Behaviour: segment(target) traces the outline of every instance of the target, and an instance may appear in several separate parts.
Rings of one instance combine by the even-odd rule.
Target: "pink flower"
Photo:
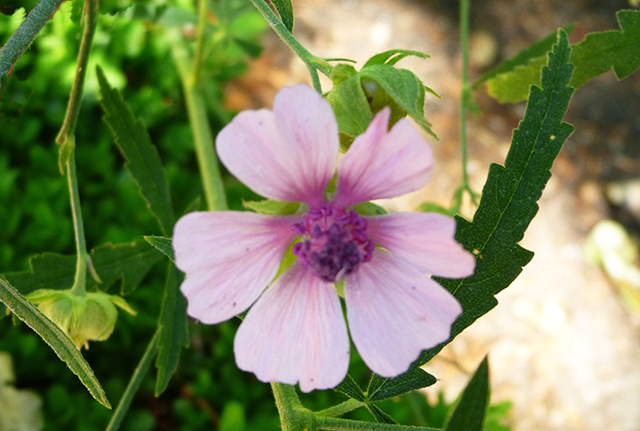
[[[393,377],[404,373],[421,352],[448,339],[452,325],[462,310],[456,299],[427,274],[458,279],[473,274],[475,258],[455,241],[456,220],[436,213],[405,213],[363,217],[350,207],[374,199],[396,197],[423,187],[429,178],[433,162],[431,150],[408,120],[402,119],[388,131],[389,109],[382,110],[339,161],[335,194],[329,197],[324,191],[335,173],[340,147],[336,120],[328,102],[306,85],[284,88],[275,97],[273,112],[265,109],[240,113],[216,137],[218,155],[229,171],[259,194],[271,199],[304,203],[298,215],[276,216],[234,211],[189,213],[180,219],[175,227],[173,241],[177,266],[187,274],[181,288],[188,301],[188,314],[203,323],[214,324],[227,320],[251,307],[235,336],[234,351],[238,368],[255,373],[260,381],[299,384],[302,392],[335,387],[346,375],[349,362],[349,340],[341,303],[334,283],[344,281],[344,297],[351,338],[366,365],[380,376]],[[284,255],[297,237],[292,249],[295,261],[276,278]]]

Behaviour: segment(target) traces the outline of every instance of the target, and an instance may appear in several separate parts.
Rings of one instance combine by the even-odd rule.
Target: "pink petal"
[[[342,310],[338,296],[332,284],[323,281],[306,270],[296,261],[272,286],[268,288],[248,313],[239,328],[234,343],[234,350],[238,368],[255,373],[258,379],[264,382],[279,382],[292,385],[298,382],[303,393],[317,389],[325,389],[337,386],[346,376],[349,360],[349,342]]]
[[[338,171],[337,190],[334,202],[337,206],[345,207],[374,199],[397,197],[419,189],[427,183],[431,173],[433,162],[431,149],[422,138],[418,130],[406,118],[399,121],[387,132],[390,113],[389,108],[385,108],[376,115],[365,132],[356,138],[351,147],[340,161]]]
[[[196,212],[185,215],[175,225],[172,243],[174,248],[176,265],[187,275],[180,289],[188,300],[187,314],[205,323],[214,324],[227,320],[245,310],[253,303],[276,275],[283,255],[297,233],[290,228],[300,218],[296,216],[269,216],[246,212]]]
[[[258,194],[275,200],[302,202],[319,206],[323,201],[324,188],[334,175],[339,148],[339,141],[337,125],[333,112],[328,102],[306,84],[281,89],[275,97],[274,110],[242,111],[216,137],[216,146],[220,158],[229,171]]]
[[[435,346],[448,339],[452,325],[462,310],[458,302],[448,291],[407,262],[379,249],[375,249],[372,261],[359,267],[358,272],[345,279],[345,297],[349,326],[352,339],[363,360],[372,371],[384,377],[395,377],[405,372],[413,361],[417,359],[421,351]]]
[[[452,278],[463,278],[473,274],[475,267],[475,259],[473,255],[462,247],[455,239],[456,224],[455,219],[441,214],[431,213],[401,213],[374,217],[367,217],[367,233],[369,238],[395,255],[407,260],[418,267],[424,272],[437,276]]]

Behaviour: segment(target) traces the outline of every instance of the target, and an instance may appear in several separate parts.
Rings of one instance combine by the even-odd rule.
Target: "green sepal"
[[[387,214],[387,211],[382,207],[371,202],[365,202],[353,206],[353,208],[359,215],[370,216],[374,216]]]
[[[301,205],[299,202],[286,202],[267,199],[260,201],[243,201],[242,203],[244,208],[254,211],[257,213],[267,215],[288,215],[295,214],[299,209]]]
[[[334,86],[336,86],[340,84],[349,78],[356,75],[357,71],[353,65],[341,63],[335,66],[331,71],[330,78]]]
[[[462,394],[459,402],[452,414],[444,431],[482,431],[483,429],[485,416],[489,405],[490,394],[488,360],[486,356],[477,369],[464,390]]]
[[[446,215],[453,216],[455,212],[450,209],[434,203],[429,202],[425,202],[420,205],[415,211],[422,212],[429,212],[442,214]]]
[[[406,57],[410,56],[414,56],[425,59],[429,58],[430,56],[424,53],[418,51],[403,49],[393,49],[377,54],[368,59],[363,68],[373,65],[381,64],[395,65],[399,61]]]

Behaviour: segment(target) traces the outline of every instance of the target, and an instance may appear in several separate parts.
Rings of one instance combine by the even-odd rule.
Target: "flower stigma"
[[[294,224],[292,227],[298,234],[303,236],[303,241],[296,243],[292,250],[304,267],[309,269],[316,276],[327,282],[336,282],[357,270],[358,266],[371,260],[375,244],[367,235],[367,221],[352,209],[347,211],[325,202],[320,208],[312,208],[305,215],[302,222]]]

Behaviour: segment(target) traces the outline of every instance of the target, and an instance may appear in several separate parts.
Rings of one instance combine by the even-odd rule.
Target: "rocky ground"
[[[494,401],[509,400],[513,403],[511,422],[513,430],[579,431],[639,431],[640,423],[640,320],[637,314],[624,304],[604,272],[585,261],[583,248],[588,231],[602,218],[617,218],[633,233],[640,224],[640,76],[638,72],[619,83],[611,72],[578,89],[566,119],[576,127],[554,167],[552,177],[540,202],[540,210],[521,244],[537,254],[514,284],[498,295],[499,306],[456,339],[440,356],[429,364],[427,369],[442,380],[428,391],[444,390],[449,398],[454,398],[485,354],[489,353]],[[358,61],[360,65],[371,55],[392,48],[413,49],[431,54],[430,60],[406,59],[400,65],[413,71],[443,98],[429,97],[426,104],[426,115],[441,140],[432,143],[437,164],[431,184],[405,201],[391,203],[396,209],[410,210],[424,200],[447,205],[460,177],[458,110],[460,68],[456,1],[439,0],[307,0],[294,3],[296,15],[296,35],[311,52],[322,57],[347,57]],[[550,0],[532,1],[477,0],[472,2],[471,77],[477,77],[487,68],[562,26],[576,24],[570,42],[579,42],[587,32],[618,29],[614,11],[629,6],[627,1]],[[470,173],[474,188],[480,191],[491,162],[503,163],[513,131],[524,112],[524,104],[501,105],[479,92],[476,99],[484,115],[469,118]],[[276,38],[270,36],[266,55],[255,64],[249,76],[229,87],[229,103],[236,106],[270,106],[274,91],[281,86],[308,80],[304,66],[286,50]]]

